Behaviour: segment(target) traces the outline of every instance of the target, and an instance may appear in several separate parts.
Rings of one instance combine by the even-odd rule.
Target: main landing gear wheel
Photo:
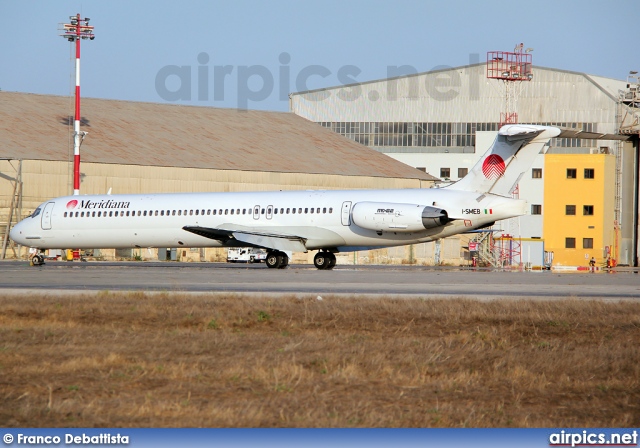
[[[336,264],[336,258],[334,254],[330,252],[318,252],[314,257],[314,263],[315,267],[321,270],[329,270],[334,268]]]
[[[268,267],[271,268],[284,269],[288,265],[289,261],[289,257],[285,253],[278,251],[270,251],[267,255],[265,262]]]

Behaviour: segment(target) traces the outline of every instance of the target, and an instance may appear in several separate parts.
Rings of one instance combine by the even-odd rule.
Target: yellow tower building
[[[543,229],[546,251],[553,251],[554,255],[553,266],[588,266],[591,258],[595,258],[597,265],[602,265],[610,254],[615,259],[614,236],[615,168],[615,156],[606,154],[546,154],[545,159]]]

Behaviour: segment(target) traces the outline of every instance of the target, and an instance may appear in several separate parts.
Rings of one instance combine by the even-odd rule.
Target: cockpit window
[[[40,213],[41,212],[41,208],[39,207],[35,209],[33,213],[32,213],[30,217],[33,218],[37,217]]]

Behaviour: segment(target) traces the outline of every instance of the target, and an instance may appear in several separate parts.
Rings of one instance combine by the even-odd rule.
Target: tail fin
[[[549,139],[557,136],[561,131],[555,127],[532,125],[521,125],[505,125],[498,132],[496,139],[491,147],[464,178],[448,187],[455,190],[474,191],[480,193],[490,193],[498,195],[507,196],[511,194],[526,171],[531,167],[535,158]]]

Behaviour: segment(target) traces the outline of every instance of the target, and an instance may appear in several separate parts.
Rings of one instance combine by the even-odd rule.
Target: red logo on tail
[[[76,207],[78,203],[78,201],[76,200],[72,200],[68,202],[66,206],[67,209],[72,209]]]
[[[504,161],[499,155],[495,154],[490,154],[484,161],[482,167],[482,171],[486,178],[491,179],[496,179],[500,177],[504,174],[505,170],[505,166]]]

